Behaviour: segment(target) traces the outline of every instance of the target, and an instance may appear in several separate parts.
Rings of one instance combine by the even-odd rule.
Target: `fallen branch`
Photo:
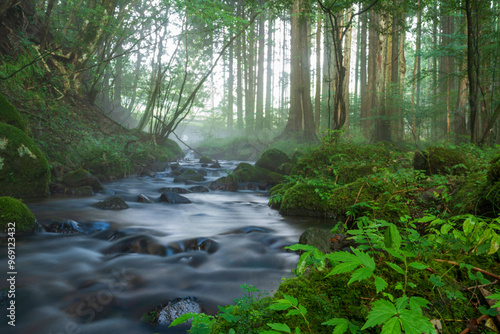
[[[480,268],[476,267],[472,267],[471,269],[482,273],[496,279],[496,280],[500,280],[500,276],[492,273]],[[457,265],[461,265],[458,263],[453,261],[438,259],[434,259],[435,262],[450,263],[448,264]]]

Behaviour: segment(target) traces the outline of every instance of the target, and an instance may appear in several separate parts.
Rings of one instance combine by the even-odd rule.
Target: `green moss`
[[[15,227],[15,233],[32,232],[35,227],[35,218],[32,212],[28,208],[28,207],[19,200],[15,199],[11,197],[0,197],[0,233],[4,233],[8,232],[8,227]],[[9,225],[9,223],[15,223],[15,226]]]
[[[50,171],[48,163],[45,157],[36,145],[32,139],[19,129],[7,124],[0,123],[0,196],[27,197],[42,197],[48,195],[48,186],[50,179]]]
[[[297,183],[284,192],[284,196],[282,202],[281,201],[280,213],[284,215],[315,217],[326,217],[328,214],[328,195],[332,189],[327,186],[318,186],[307,184]]]
[[[248,163],[240,163],[234,171],[233,170],[232,176],[236,182],[266,182],[267,178],[270,173],[270,171],[264,168],[252,165]]]
[[[482,197],[481,192],[485,185],[487,180],[485,173],[474,173],[468,175],[464,179],[459,185],[457,190],[451,199],[449,207],[454,214],[463,214],[468,213],[475,214],[477,213],[478,205]]]
[[[174,182],[175,183],[180,183],[188,181],[193,181],[197,182],[206,180],[205,179],[205,177],[197,172],[197,171],[190,169],[189,169],[179,176],[175,177]]]
[[[435,147],[428,147],[425,151],[417,151],[414,156],[413,165],[415,170],[422,170],[429,175],[436,174],[447,175],[445,174],[458,175],[464,174],[469,168],[469,162],[461,151],[443,147]]]
[[[281,165],[275,170],[275,171],[283,175],[290,175],[292,171],[295,166],[294,164],[290,163],[285,163]]]
[[[271,185],[275,185],[285,180],[284,179],[283,175],[280,174],[275,172],[272,172],[267,175],[266,182]]]
[[[202,163],[213,163],[213,160],[205,156],[201,156],[203,157],[200,157],[199,162]]]
[[[265,168],[274,171],[280,166],[285,163],[289,163],[290,159],[287,154],[276,148],[271,148],[273,149],[266,150],[259,158],[256,162],[254,166]]]
[[[495,183],[500,181],[500,156],[497,156],[492,160],[488,169],[488,172],[487,177],[489,182],[491,183]]]
[[[13,126],[28,134],[30,134],[29,128],[27,124],[11,103],[2,95],[0,93],[0,122],[8,124]]]

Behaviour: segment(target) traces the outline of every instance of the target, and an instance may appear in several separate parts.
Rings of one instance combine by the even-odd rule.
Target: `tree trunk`
[[[273,46],[273,40],[274,20],[272,20],[272,14],[269,10],[268,30],[267,43],[267,63],[266,76],[267,74],[266,83],[266,91],[265,114],[265,120],[266,118],[265,127],[270,129],[272,126],[272,93],[273,95],[272,87],[273,71],[272,69],[274,49]]]
[[[255,129],[258,133],[263,129],[264,125],[264,72],[265,38],[265,28],[264,15],[261,13],[259,17],[258,32],[258,58],[257,71],[258,69],[257,77],[256,116],[256,120]],[[263,5],[263,1],[261,0],[259,4]]]
[[[314,121],[319,131],[320,122],[321,106],[321,86],[322,82],[321,77],[322,79],[321,68],[321,38],[322,16],[322,12],[318,11],[317,19],[316,34],[316,84],[314,114]]]
[[[229,135],[232,135],[233,131],[233,120],[234,98],[234,47],[232,44],[229,49],[229,66],[228,73],[228,99],[227,122],[227,127]]]
[[[412,113],[412,124],[411,129],[415,145],[418,141],[417,128],[417,122],[416,113],[417,115],[416,106],[416,97],[418,90],[416,88],[417,78],[417,74],[419,70],[420,58],[420,54],[419,56],[420,51],[421,31],[421,15],[420,0],[418,0],[417,25],[417,32],[416,41],[415,56],[413,73],[412,82],[412,96],[411,101]]]
[[[378,35],[377,28],[378,16],[373,9],[370,13],[369,47],[368,68],[367,100],[366,103],[367,116],[366,129],[369,139],[372,139],[374,134],[372,132],[373,122],[371,119],[373,116],[373,111],[375,108],[375,87],[376,73],[377,57]]]
[[[477,6],[477,0],[465,0],[465,5],[467,24],[467,69],[469,85],[469,104],[470,120],[469,124],[470,138],[471,143],[477,143],[478,117],[479,87],[479,58],[478,41],[479,31],[477,13],[473,13],[472,5]]]
[[[236,49],[237,57],[237,66],[236,70],[237,82],[237,126],[238,130],[242,130],[244,128],[243,115],[243,75],[242,71],[243,63],[243,48],[242,46],[244,42],[243,35],[237,39],[237,45]],[[242,17],[243,13],[242,6],[243,0],[240,0],[238,3],[237,16]]]
[[[245,84],[246,88],[245,93],[245,124],[246,134],[250,135],[254,133],[255,94],[254,64],[255,38],[255,29],[253,24],[248,31],[246,43],[248,46],[248,51],[247,53],[248,59],[245,65],[246,69],[246,80]]]
[[[369,96],[367,89],[367,38],[368,12],[364,12],[360,18],[361,24],[361,38],[360,45],[361,49],[360,54],[360,125],[361,131],[365,138],[369,139],[370,134],[369,125],[370,109],[368,108],[369,104],[368,102]]]
[[[345,122],[344,126],[349,127],[350,98],[349,91],[350,71],[351,51],[352,29],[352,24],[346,32],[344,52],[345,54],[343,65],[342,65],[345,70],[345,75],[343,79],[342,88],[342,93],[345,105],[344,109],[345,117]],[[350,22],[353,13],[351,7],[347,12],[346,22]]]
[[[387,119],[386,108],[386,93],[385,89],[386,85],[386,81],[387,43],[387,39],[384,33],[378,33],[378,42],[376,63],[375,88],[375,107],[378,117],[375,123],[375,141],[384,141],[382,140],[390,141],[391,139],[390,127]],[[384,16],[380,15],[378,21],[379,27],[379,31],[385,31],[387,23]]]

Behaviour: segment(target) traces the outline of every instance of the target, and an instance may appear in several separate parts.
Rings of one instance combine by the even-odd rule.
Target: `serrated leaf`
[[[382,328],[381,334],[401,334],[401,326],[398,318],[397,317],[393,317],[386,322]]]
[[[388,248],[399,249],[401,245],[401,237],[399,232],[397,228],[394,224],[390,224],[387,228],[384,234],[384,242],[386,247]]]
[[[391,248],[387,249],[387,252],[394,257],[395,257],[401,260],[401,261],[405,261],[405,258],[401,255],[401,251],[399,250],[395,250]]]
[[[409,310],[404,310],[400,312],[399,319],[406,334],[414,334],[431,333],[435,333],[435,329],[433,325],[428,318],[413,311]]]
[[[406,295],[401,297],[395,300],[395,304],[396,308],[398,311],[399,312],[407,307],[409,302],[409,299]]]
[[[364,279],[366,279],[372,276],[373,274],[373,270],[370,268],[366,267],[362,267],[353,272],[349,281],[348,284],[349,285],[354,282],[356,281],[360,281]]]
[[[327,276],[344,273],[353,271],[355,269],[360,265],[359,263],[349,262],[345,262],[337,265],[333,268]]]
[[[300,311],[296,309],[293,309],[289,311],[286,315],[288,317],[294,315],[300,315]]]
[[[386,300],[378,300],[373,303],[373,308],[369,313],[367,317],[367,321],[361,329],[362,330],[382,324],[389,320],[392,317],[397,314],[397,310],[395,306],[390,302]]]
[[[405,275],[405,273],[403,269],[397,265],[393,263],[389,262],[386,262],[387,265],[394,270],[399,273],[403,275]]]
[[[495,300],[498,302],[491,307],[500,307],[500,293],[496,293],[498,294],[493,294],[491,295],[486,297],[486,298]]]
[[[291,331],[288,325],[280,323],[268,323],[266,324],[272,328],[272,329],[283,332],[287,333],[291,333]]]
[[[294,244],[283,248],[294,251],[302,250],[303,251],[312,251],[316,250],[320,251],[315,247],[310,245],[298,244]]]
[[[378,276],[374,276],[375,280],[374,279],[374,283],[376,287],[376,292],[378,293],[386,289],[388,285],[386,281],[380,277]]]
[[[284,297],[286,301],[288,301],[291,305],[296,306],[298,305],[298,301],[297,298],[294,297],[289,295],[284,294],[283,297]]]
[[[422,312],[421,308],[423,307],[427,308],[427,305],[431,303],[425,299],[421,297],[411,297],[409,302],[410,310],[417,312],[420,314],[422,314]]]
[[[496,253],[500,248],[500,235],[496,235],[492,237],[490,247],[488,254],[490,255]]]
[[[412,262],[409,265],[410,267],[420,270],[428,269],[426,268],[429,267],[421,263],[417,262]]]
[[[305,315],[307,314],[307,310],[303,305],[299,305],[298,307],[300,312],[303,314],[301,315]]]
[[[322,323],[322,325],[335,326],[333,330],[332,334],[343,334],[348,330],[350,322],[346,319],[340,318],[334,318]]]
[[[342,252],[338,252],[332,253],[327,255],[327,258],[334,261],[343,262],[352,262],[361,264],[360,260],[355,255],[348,252],[340,251]]]
[[[359,259],[360,263],[366,267],[371,269],[372,271],[375,270],[376,265],[374,260],[370,255],[366,253],[353,248],[352,249],[357,258]]]

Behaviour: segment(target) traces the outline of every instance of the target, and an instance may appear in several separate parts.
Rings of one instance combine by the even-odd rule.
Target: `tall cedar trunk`
[[[237,126],[238,130],[242,130],[244,126],[243,117],[243,75],[242,71],[243,63],[243,48],[242,46],[244,42],[244,34],[237,39],[237,45],[236,49],[237,55],[237,66],[236,70],[237,82],[237,93],[236,91],[237,97]],[[243,12],[242,8],[243,4],[243,0],[240,0],[238,3],[237,15],[242,18]]]
[[[368,136],[368,138],[373,139],[372,126],[373,128],[373,122],[371,119],[373,116],[373,111],[375,108],[375,91],[376,69],[377,56],[378,36],[377,28],[378,16],[373,9],[370,12],[369,48],[368,67],[367,102],[366,104],[367,114],[368,118],[366,124],[366,129]]]
[[[432,77],[432,84],[431,84],[433,95],[432,93],[432,98],[435,103],[439,101],[438,96],[438,80],[437,82],[438,74],[438,68],[437,61],[438,57],[433,55],[432,60],[432,71],[431,69]],[[438,28],[437,30],[438,25],[437,8],[433,12],[432,20],[433,19],[432,25],[433,29],[432,37],[433,43],[433,48],[435,51],[438,47]],[[433,115],[431,125],[432,123],[431,129],[430,127],[432,139],[437,140],[439,139],[439,126],[438,121],[439,117],[437,115]]]
[[[453,125],[455,134],[455,143],[464,143],[467,135],[466,113],[467,105],[467,79],[464,75],[464,77],[460,78],[458,86],[457,99],[456,104],[453,121]],[[462,71],[466,72],[465,71],[465,63],[462,67]]]
[[[360,125],[361,131],[365,138],[369,139],[369,124],[370,110],[368,107],[367,74],[367,38],[368,12],[364,12],[360,18],[361,23],[360,60]]]
[[[332,128],[331,127],[331,120],[332,98],[332,91],[331,87],[333,79],[332,78],[332,65],[333,61],[332,56],[331,26],[328,24],[324,24],[324,31],[323,64],[323,86],[322,90],[323,112],[323,117],[319,117],[328,121],[327,122],[323,121],[328,129]]]
[[[291,77],[290,106],[289,117],[284,132],[280,137],[288,137],[303,133],[304,140],[316,140],[313,111],[310,94],[310,81],[309,28],[309,21],[306,16],[301,14],[307,0],[295,0],[292,7],[291,60]]]
[[[315,123],[319,131],[321,108],[321,86],[322,82],[321,77],[322,79],[321,68],[321,38],[322,16],[322,11],[319,10],[317,15],[316,38],[316,84],[314,114],[314,119]]]
[[[467,24],[467,69],[469,85],[469,113],[470,111],[469,123],[470,139],[471,143],[477,143],[478,136],[477,132],[479,92],[478,86],[479,72],[478,74],[479,66],[478,33],[479,35],[477,13],[473,12],[472,4],[477,8],[477,0],[466,0],[465,5]]]
[[[361,33],[360,35],[361,27],[360,20],[358,17],[358,23],[356,33],[356,48],[354,66],[354,72],[355,70],[354,79],[354,93],[353,100],[355,104],[358,104],[359,96],[359,74],[360,58],[360,54],[361,46],[360,48],[361,38]]]
[[[402,139],[402,127],[400,127],[400,122],[402,118],[402,114],[399,107],[400,106],[399,99],[400,95],[399,82],[400,77],[399,68],[399,40],[401,37],[403,29],[399,29],[399,25],[401,18],[401,12],[396,12],[393,17],[392,23],[393,27],[392,29],[391,44],[387,47],[390,48],[390,64],[388,64],[388,70],[390,70],[390,76],[388,79],[388,84],[390,100],[390,106],[389,113],[391,120],[390,124],[391,126],[391,134],[393,139],[399,143]]]
[[[411,111],[412,117],[412,124],[411,129],[414,142],[417,143],[418,139],[417,128],[417,124],[416,113],[417,115],[416,106],[418,103],[418,99],[417,95],[419,90],[416,89],[417,81],[418,80],[417,75],[419,71],[420,57],[419,52],[420,54],[421,29],[421,17],[420,0],[418,0],[417,25],[417,32],[416,41],[415,56],[413,73],[412,80],[412,96],[411,101],[412,113]]]
[[[229,135],[232,135],[233,129],[233,121],[234,99],[234,47],[232,44],[229,48],[229,55],[228,84],[228,99],[227,122],[227,127]]]
[[[385,89],[386,79],[387,46],[387,39],[384,33],[378,33],[378,40],[375,76],[375,106],[378,116],[375,125],[375,141],[391,140],[390,127],[387,119],[385,98],[386,93]],[[386,20],[384,16],[380,14],[378,21],[379,27],[379,31],[385,31],[386,27]]]
[[[283,34],[282,57],[282,63],[281,80],[280,109],[280,115],[285,115],[286,97],[286,89],[287,83],[286,70],[285,72],[286,67],[287,51],[287,42],[286,44],[287,38],[287,21],[283,19]]]
[[[259,17],[258,32],[258,53],[257,75],[256,116],[255,130],[258,132],[262,130],[264,125],[264,75],[265,35],[265,17],[262,13]],[[263,6],[263,2],[262,0],[260,2]]]
[[[404,138],[404,126],[405,120],[404,116],[405,108],[403,104],[405,85],[406,65],[405,50],[404,46],[406,37],[406,32],[404,29],[400,29],[398,44],[398,63],[399,71],[398,69],[399,80],[399,95],[401,102],[398,107],[398,115],[399,117],[397,123],[395,138],[397,141],[402,142]],[[405,13],[402,12],[400,18],[403,25],[405,21]]]
[[[350,71],[351,52],[352,30],[352,25],[350,25],[346,33],[345,40],[345,44],[344,51],[345,55],[343,63],[343,67],[345,70],[345,76],[343,80],[342,88],[342,92],[345,105],[344,114],[345,112],[345,126],[349,128],[350,99],[349,91]],[[351,7],[347,12],[346,22],[350,22],[353,13]]]
[[[269,12],[268,28],[267,45],[267,52],[266,87],[265,115],[266,120],[265,125],[266,128],[272,128],[272,85],[273,71],[272,69],[274,49],[273,40],[274,24],[274,20],[272,20],[272,14],[273,13]]]

